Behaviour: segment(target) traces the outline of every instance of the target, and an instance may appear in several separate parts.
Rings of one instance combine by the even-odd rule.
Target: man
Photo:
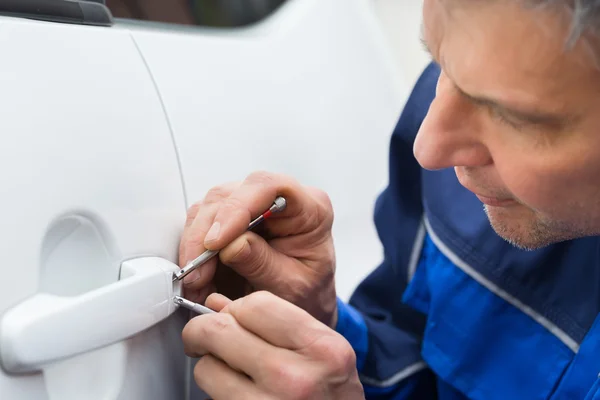
[[[600,239],[600,178],[600,43],[595,32],[600,29],[600,1],[450,0],[424,0],[424,41],[434,60],[418,80],[391,141],[389,186],[376,203],[375,223],[385,250],[385,260],[357,289],[348,306],[336,299],[334,284],[335,261],[331,233],[333,212],[325,194],[286,177],[267,173],[252,174],[244,183],[220,186],[190,210],[181,247],[182,264],[205,249],[223,249],[219,261],[249,282],[239,293],[255,292],[234,302],[220,295],[210,295],[206,304],[223,312],[191,320],[182,334],[188,355],[203,355],[195,369],[196,382],[214,399],[506,399],[600,399],[600,319]],[[287,196],[289,209],[265,224],[265,236],[242,232],[252,217],[268,206],[277,195]],[[216,264],[206,266],[185,286],[189,297],[201,302],[213,289]]]

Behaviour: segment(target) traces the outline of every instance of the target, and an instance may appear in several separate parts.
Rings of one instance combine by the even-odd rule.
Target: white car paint
[[[4,140],[0,148],[0,217],[0,252],[4,266],[0,289],[0,318],[41,294],[75,298],[117,283],[121,264],[129,259],[152,255],[174,263],[186,208],[214,185],[243,177],[259,168],[289,174],[306,184],[317,186],[329,192],[336,211],[335,230],[339,295],[347,299],[355,283],[379,262],[381,250],[370,217],[375,198],[386,182],[388,140],[406,95],[406,87],[396,79],[392,57],[388,53],[368,0],[289,0],[277,13],[254,27],[230,31],[192,28],[118,20],[110,29],[0,17],[0,111],[0,131]],[[13,400],[179,399],[204,397],[190,381],[190,362],[183,356],[180,334],[187,315],[180,311],[155,326],[125,340],[53,364],[38,366],[42,371],[22,375],[0,370],[0,398]],[[93,321],[97,315],[91,310],[79,317]],[[39,338],[40,342],[57,343],[57,338]]]
[[[2,143],[0,147],[0,205],[0,253],[2,257],[2,278],[0,282],[0,314],[40,293],[62,296],[75,296],[118,282],[121,261],[150,254],[176,262],[178,240],[185,217],[185,205],[179,170],[167,122],[151,78],[127,31],[3,18],[0,22],[0,99]],[[183,316],[179,315],[130,339],[72,359],[47,366],[41,373],[17,374],[0,373],[0,398],[10,400],[182,399],[185,395],[185,361],[180,338]],[[40,336],[37,340],[51,344],[59,339]],[[94,318],[93,310],[77,318]],[[97,325],[107,323],[96,317]]]
[[[242,180],[252,171],[264,170],[292,175],[303,184],[319,187],[330,195],[336,213],[334,225],[338,271],[338,290],[341,297],[348,298],[359,276],[377,265],[381,258],[381,248],[372,224],[372,213],[376,196],[386,183],[389,139],[400,112],[405,93],[399,89],[392,56],[387,50],[370,2],[361,0],[291,0],[271,18],[256,26],[232,32],[208,30],[166,32],[147,28],[137,23],[131,27],[132,34],[149,66],[164,102],[180,157],[188,204],[201,200],[211,187],[225,182]]]

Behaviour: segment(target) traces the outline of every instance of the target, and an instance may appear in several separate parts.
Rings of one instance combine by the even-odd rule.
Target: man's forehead
[[[519,1],[494,1],[487,3],[465,0],[456,1],[428,0],[425,2],[423,35],[434,56],[457,85],[469,93],[487,91],[486,95],[517,98],[524,101],[553,102],[556,108],[572,100],[568,98],[583,90],[590,92],[590,86],[600,88],[600,73],[592,61],[587,43],[580,41],[568,50],[565,45],[569,32],[567,19],[555,12],[521,6]]]

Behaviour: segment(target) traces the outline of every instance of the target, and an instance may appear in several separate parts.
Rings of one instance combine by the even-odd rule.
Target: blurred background
[[[403,81],[412,86],[412,85],[430,60],[429,56],[424,50],[419,40],[421,24],[421,11],[423,0],[372,0],[374,4],[376,13],[378,17],[392,53],[393,53],[399,75],[403,76]]]

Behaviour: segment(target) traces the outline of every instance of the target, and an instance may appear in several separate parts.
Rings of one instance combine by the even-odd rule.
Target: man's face
[[[596,42],[579,41],[572,50],[566,50],[564,45],[568,37],[570,16],[563,10],[525,8],[523,0],[474,1],[469,0],[424,0],[424,40],[433,57],[442,69],[435,98],[418,134],[414,147],[415,157],[425,169],[439,169],[453,167],[461,184],[477,195],[484,205],[492,226],[499,235],[517,246],[530,249],[567,239],[600,233],[600,74],[590,49]]]

